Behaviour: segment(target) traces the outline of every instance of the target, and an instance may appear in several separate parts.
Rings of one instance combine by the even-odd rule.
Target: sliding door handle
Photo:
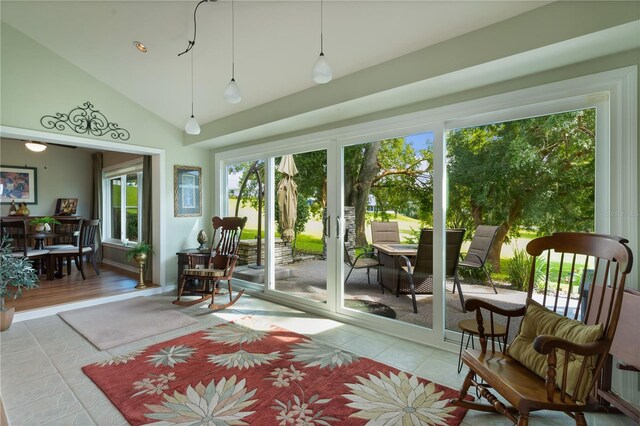
[[[341,222],[340,217],[339,215],[336,219],[336,232],[337,238],[340,238],[341,234],[340,227],[341,229]]]
[[[330,216],[326,216],[323,222],[323,226],[324,230],[323,230],[325,237],[330,238]]]

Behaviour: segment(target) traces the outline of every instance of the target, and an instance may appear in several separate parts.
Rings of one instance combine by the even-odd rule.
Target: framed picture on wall
[[[56,205],[55,215],[75,215],[77,210],[77,206],[78,200],[77,198],[58,198]]]
[[[202,169],[198,167],[174,165],[174,216],[177,217],[202,216]]]
[[[1,204],[9,204],[12,202],[18,203],[37,204],[37,169],[34,167],[8,166],[0,165],[0,191],[1,195],[0,200]]]

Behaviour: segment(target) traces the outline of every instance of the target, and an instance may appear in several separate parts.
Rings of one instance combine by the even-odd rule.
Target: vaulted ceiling
[[[194,25],[193,14],[197,1],[3,1],[1,5],[2,20],[165,120],[182,129],[190,113],[191,105],[190,73],[191,59],[189,54],[178,57],[193,37]],[[202,3],[197,13],[197,38],[194,50],[195,113],[201,125],[315,86],[311,78],[311,71],[320,49],[320,0],[268,1],[235,0],[235,61],[236,79],[243,93],[243,101],[235,106],[223,100],[223,92],[231,76],[231,0]],[[512,17],[549,3],[545,1],[370,1],[326,0],[323,5],[324,50],[336,79],[417,50]],[[141,54],[131,44],[140,40],[149,50]]]

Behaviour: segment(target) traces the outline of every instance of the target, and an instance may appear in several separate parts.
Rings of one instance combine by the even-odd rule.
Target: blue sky
[[[423,133],[406,136],[404,138],[406,143],[408,143],[412,145],[416,151],[425,149],[433,144],[433,140],[434,136],[433,132],[426,132],[428,133]]]

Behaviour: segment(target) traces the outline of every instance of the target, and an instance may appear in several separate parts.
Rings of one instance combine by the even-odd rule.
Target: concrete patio
[[[355,299],[381,303],[393,309],[396,314],[396,320],[421,326],[431,328],[433,323],[433,295],[417,295],[418,313],[414,313],[412,308],[411,295],[403,294],[397,297],[387,290],[381,292],[381,286],[376,283],[376,270],[371,268],[371,284],[368,283],[366,269],[360,269],[352,272],[345,286],[345,299]],[[287,265],[291,272],[276,280],[275,289],[280,291],[303,298],[316,300],[322,302],[326,300],[326,261],[313,259]],[[462,281],[462,287],[465,298],[479,298],[489,300],[503,307],[514,307],[524,305],[527,293],[499,287],[496,295],[490,286],[466,283]],[[475,313],[463,313],[458,295],[452,293],[453,281],[448,280],[446,284],[446,328],[452,330],[458,330],[457,324],[461,319],[475,318]],[[344,277],[349,272],[349,268],[345,266]]]

